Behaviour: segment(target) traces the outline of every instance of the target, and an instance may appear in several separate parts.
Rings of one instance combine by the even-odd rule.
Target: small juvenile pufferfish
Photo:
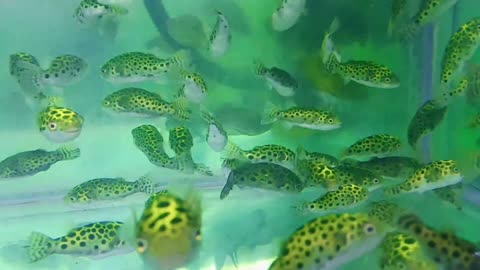
[[[190,190],[183,199],[178,196],[168,192],[162,192],[152,195],[145,205],[145,207],[139,221],[135,225],[135,244],[137,252],[141,257],[145,265],[153,269],[165,269],[171,270],[186,267],[189,263],[195,259],[198,254],[202,241],[202,204],[198,192],[194,190]]]
[[[183,97],[179,97],[171,103],[166,101],[160,96],[161,95],[139,88],[129,87],[131,88],[124,88],[114,92],[106,96],[103,101],[103,107],[109,111],[120,114],[124,114],[139,117],[173,117],[179,119],[188,119],[190,113],[187,107],[187,102]]]
[[[447,106],[438,102],[435,100],[428,100],[423,105],[418,108],[415,114],[410,121],[407,133],[408,143],[412,148],[416,148],[418,141],[426,135],[431,132],[441,123],[444,118],[447,111]]]
[[[193,72],[181,71],[181,75],[183,79],[183,85],[181,91],[184,96],[190,101],[194,103],[200,103],[206,99],[208,91],[206,82],[203,78],[199,73]]]
[[[219,57],[225,55],[229,48],[230,48],[232,37],[229,21],[223,13],[217,10],[216,12],[217,18],[216,23],[211,34],[210,33],[208,48],[211,54],[215,57]]]
[[[282,166],[272,163],[254,163],[252,164],[246,164],[232,170],[228,176],[227,181],[220,194],[220,199],[226,198],[232,189],[234,185],[241,187],[247,187],[278,191],[290,193],[297,193],[303,191],[304,185],[298,176],[288,169]]]
[[[118,55],[107,61],[101,68],[101,77],[107,81],[114,84],[133,83],[147,81],[156,81],[160,83],[165,83],[165,82],[173,72],[177,73],[186,68],[190,65],[190,56],[187,51],[181,50],[170,58],[162,59],[150,53],[136,52],[129,52]]]
[[[79,23],[88,25],[92,25],[96,23],[103,18],[108,16],[115,17],[120,15],[124,15],[128,13],[128,9],[116,5],[110,4],[106,4],[99,2],[96,0],[82,0],[79,5],[76,9],[73,16]]]
[[[396,74],[388,67],[371,61],[361,61],[353,60],[345,62],[340,62],[335,54],[331,52],[326,64],[326,70],[331,73],[340,75],[347,81],[352,80],[367,87],[388,89],[400,87],[400,81]]]
[[[228,136],[222,125],[217,121],[212,114],[204,110],[201,113],[203,119],[207,122],[208,126],[206,137],[206,141],[210,147],[215,151],[219,152],[223,151],[226,147],[228,143]]]
[[[345,164],[352,167],[358,168],[369,171],[377,175],[384,177],[395,178],[399,178],[403,179],[408,177],[414,173],[418,169],[423,165],[420,162],[414,158],[403,156],[391,156],[387,157],[374,157],[367,161],[359,161],[351,159],[346,159],[342,160],[342,164]]]
[[[58,143],[63,143],[71,141],[77,138],[80,134],[84,123],[84,119],[81,115],[74,111],[68,108],[64,107],[57,106],[53,105],[48,106],[43,110],[39,112],[37,122],[39,130],[47,139],[53,142]]]
[[[225,150],[228,159],[237,159],[240,161],[251,163],[260,163],[267,162],[272,163],[283,166],[289,169],[293,169],[295,166],[295,161],[296,157],[294,152],[286,147],[279,145],[269,144],[265,145],[257,146],[249,150],[243,150],[237,145],[229,141]]]
[[[290,236],[282,246],[278,256],[269,267],[269,270],[288,270],[311,269],[340,269],[345,264],[352,261],[373,250],[379,245],[388,229],[385,225],[364,213],[359,213],[351,214],[346,213],[342,214],[333,214],[317,218],[309,222],[298,229]]]
[[[304,128],[323,131],[327,131],[337,129],[341,127],[342,123],[340,119],[337,115],[332,112],[324,110],[319,110],[312,108],[292,107],[288,109],[284,110],[279,109],[272,107],[265,110],[264,116],[260,123],[264,125],[272,123],[278,121],[280,121],[288,126],[296,126]]]
[[[425,248],[430,259],[436,262],[440,269],[446,269],[465,270],[480,269],[480,257],[476,256],[475,254],[478,250],[475,244],[470,242],[455,235],[453,231],[448,232],[440,231],[428,226],[417,216],[413,214],[405,214],[398,219],[397,228],[414,236],[422,245]]]
[[[263,77],[266,81],[267,84],[270,89],[274,89],[279,95],[288,97],[294,95],[299,86],[297,80],[291,75],[286,71],[277,67],[267,67],[259,61],[254,61],[255,68],[254,73],[258,76]]]
[[[83,59],[77,56],[68,54],[55,57],[51,62],[47,70],[43,70],[40,66],[27,62],[22,62],[17,64],[24,70],[21,73],[20,84],[30,89],[43,89],[47,87],[65,87],[77,83],[86,76],[88,69],[88,63]]]
[[[328,191],[322,195],[318,198],[310,202],[306,202],[294,207],[298,211],[302,213],[312,213],[325,214],[340,213],[350,209],[355,208],[363,204],[368,200],[369,196],[368,190],[360,186],[352,184],[340,185],[336,190]]]
[[[154,186],[152,182],[148,177],[144,176],[133,182],[126,181],[124,178],[98,178],[86,181],[72,188],[64,198],[64,201],[69,204],[76,204],[96,202],[106,200],[113,200],[126,197],[136,193],[142,192],[148,194],[153,194]]]
[[[27,252],[30,262],[36,262],[52,254],[62,254],[76,256],[84,256],[96,258],[101,258],[110,255],[117,250],[121,249],[126,250],[122,253],[134,251],[134,249],[127,246],[124,240],[120,239],[118,232],[124,223],[115,221],[104,221],[92,223],[72,229],[65,235],[58,238],[51,238],[39,232],[32,232],[29,239],[29,244],[27,247]]]
[[[21,152],[0,161],[0,178],[14,178],[27,176],[31,176],[43,171],[47,171],[52,165],[60,161],[72,160],[78,158],[80,155],[80,150],[77,148],[61,147],[53,151],[48,151],[40,149],[29,151]]]
[[[380,262],[380,269],[385,270],[434,270],[439,269],[435,262],[429,258],[422,244],[414,235],[400,232],[389,232],[381,244],[381,250],[382,250]]]
[[[384,194],[388,196],[396,195],[414,192],[422,193],[428,191],[457,184],[463,180],[463,176],[459,170],[456,161],[452,160],[438,160],[425,165],[416,171],[405,181],[397,185],[385,189]]]
[[[272,17],[272,26],[275,31],[284,31],[289,29],[295,25],[298,21],[301,16],[306,13],[306,0],[282,0],[280,6],[273,12]]]
[[[441,64],[441,84],[445,89],[449,89],[451,83],[462,70],[466,62],[474,55],[480,44],[480,17],[475,17],[460,27],[451,37],[444,53]]]
[[[368,136],[357,141],[351,145],[343,152],[342,157],[345,158],[347,157],[359,159],[366,158],[370,158],[376,156],[384,156],[389,155],[398,150],[402,145],[401,140],[395,136],[388,134],[376,134],[374,135]]]
[[[409,41],[413,39],[417,34],[421,28],[430,23],[431,23],[445,13],[459,1],[457,0],[425,0],[421,2],[420,8],[418,11],[413,17],[409,23],[399,29],[399,34],[404,41]],[[403,1],[406,2],[402,5],[406,5],[408,1]]]

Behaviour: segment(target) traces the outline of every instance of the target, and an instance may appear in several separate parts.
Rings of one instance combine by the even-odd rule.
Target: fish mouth
[[[75,133],[79,133],[81,130],[81,128],[69,128],[71,129],[63,130],[64,133],[74,134]]]

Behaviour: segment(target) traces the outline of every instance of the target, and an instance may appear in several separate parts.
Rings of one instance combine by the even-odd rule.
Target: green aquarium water
[[[480,3],[476,0],[13,0],[0,0],[1,57],[0,74],[2,89],[0,101],[0,270],[106,270],[240,269],[244,270],[480,270],[480,50]]]

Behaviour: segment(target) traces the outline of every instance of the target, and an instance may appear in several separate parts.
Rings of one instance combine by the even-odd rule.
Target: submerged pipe
[[[201,66],[203,66],[202,73],[203,74],[212,79],[219,82],[228,84],[231,88],[245,88],[249,86],[246,82],[251,81],[251,75],[247,72],[243,72],[243,70],[237,70],[220,67],[220,66],[204,57],[196,50],[190,50],[195,61]],[[165,8],[162,0],[144,0],[144,5],[152,21],[162,38],[174,49],[189,49],[191,48],[186,48],[173,39],[168,32],[167,23],[170,18]],[[228,76],[232,74],[236,76]],[[228,81],[224,80],[228,77]]]

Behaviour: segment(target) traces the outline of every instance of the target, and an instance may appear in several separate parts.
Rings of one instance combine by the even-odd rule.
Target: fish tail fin
[[[41,78],[42,69],[38,66],[28,62],[22,61],[18,61],[17,65],[20,71],[17,79],[20,86],[24,91],[33,92],[45,88],[45,84],[43,82]]]
[[[276,119],[276,114],[279,110],[280,109],[273,104],[274,103],[267,102],[267,103],[263,112],[261,123],[262,125],[266,125],[274,122],[278,119]]]
[[[325,65],[327,72],[331,73],[335,73],[337,68],[340,63],[339,59],[337,54],[332,52],[328,57],[328,59]]]
[[[124,240],[127,245],[132,246],[136,246],[135,243],[136,236],[135,235],[135,229],[137,221],[137,213],[134,207],[130,206],[129,208],[130,212],[130,214],[119,229],[118,230],[118,235],[119,239]],[[148,198],[150,198],[155,195],[152,195]]]
[[[145,175],[141,177],[136,181],[138,191],[145,192],[143,193],[149,194],[153,194],[154,192],[154,185],[150,177],[146,175]]]
[[[302,160],[307,159],[307,153],[304,147],[300,145],[299,145],[296,150],[296,160],[298,161]]]
[[[190,213],[191,213],[192,220],[195,226],[199,226],[201,225],[196,223],[201,223],[203,206],[202,203],[202,198],[201,193],[198,189],[197,190],[193,184],[188,184],[183,191],[177,193],[181,193],[180,197],[184,199],[186,207],[188,208]],[[175,190],[175,188],[169,187],[168,189],[169,193],[171,189]],[[175,191],[171,192],[175,194]]]
[[[80,157],[80,150],[78,147],[74,146],[63,146],[65,147],[61,147],[56,150],[61,156],[62,158],[62,160],[72,160],[77,158]]]
[[[233,187],[234,181],[234,171],[231,171],[228,176],[227,180],[224,187],[222,189],[220,195],[220,199],[222,200],[226,198],[229,194]]]
[[[179,68],[179,70],[191,69],[193,68],[192,61],[191,56],[192,58],[190,51],[183,49],[178,51],[177,51],[170,59],[177,68]]]
[[[129,13],[128,9],[119,5],[115,4],[110,4],[109,6],[110,8],[110,12],[115,15],[125,15]]]
[[[334,42],[333,41],[331,37],[335,32],[337,32],[340,27],[340,21],[338,17],[335,17],[332,21],[327,32],[325,32],[322,43],[321,52],[322,58],[322,62],[325,64],[328,60],[329,55],[333,53],[338,54],[335,50]],[[338,58],[340,58],[339,55]]]
[[[29,244],[27,253],[29,258],[30,262],[35,262],[40,260],[54,253],[53,246],[54,248],[54,240],[42,233],[36,232],[32,232],[29,238]]]
[[[256,59],[254,61],[254,74],[259,76],[263,76],[267,71],[267,69],[266,67],[260,60]]]
[[[200,109],[200,115],[202,119],[208,123],[216,122],[215,121],[214,116],[203,106],[201,106]]]
[[[329,27],[329,30],[328,31],[330,35],[332,35],[339,29],[341,25],[340,21],[338,17],[335,17],[332,21]]]
[[[176,98],[172,104],[174,111],[174,115],[180,119],[187,120],[190,118],[190,114],[191,112],[189,108],[188,107],[188,100],[183,93],[182,89],[182,94],[179,93]]]
[[[224,150],[224,154],[227,158],[228,159],[236,159],[241,157],[243,152],[243,150],[237,145],[229,141],[226,146]]]
[[[195,163],[194,166],[195,171],[203,175],[209,176],[213,176],[213,172],[205,165],[200,163]]]

